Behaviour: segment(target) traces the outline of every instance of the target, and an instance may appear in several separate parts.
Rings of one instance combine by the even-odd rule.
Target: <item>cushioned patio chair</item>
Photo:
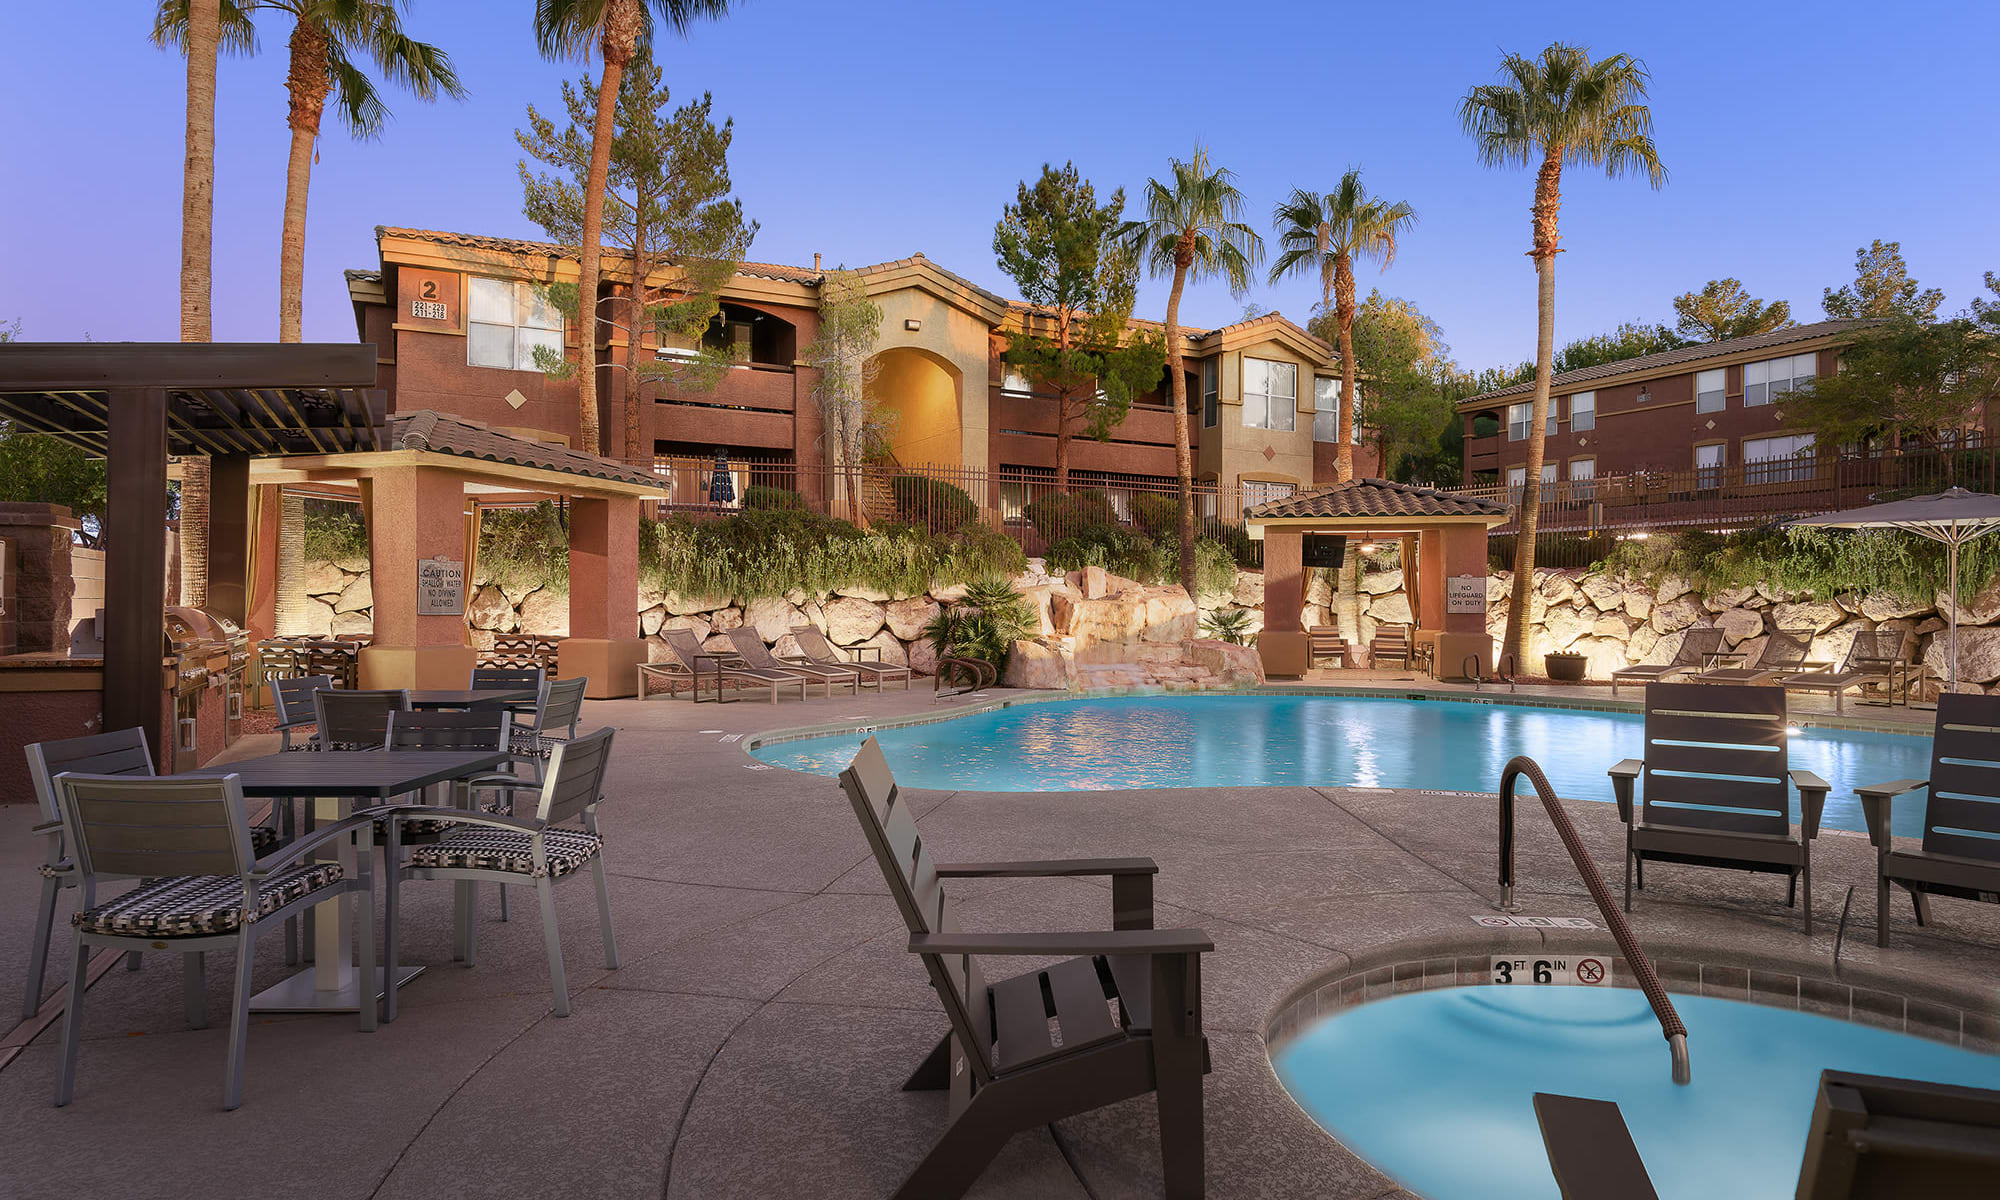
[[[1614,697],[1620,684],[1662,682],[1671,681],[1683,675],[1708,669],[1714,665],[1714,658],[1720,652],[1724,633],[1719,627],[1688,628],[1679,647],[1670,661],[1659,664],[1641,664],[1618,669],[1611,675],[1612,691]]]
[[[739,692],[747,688],[767,688],[772,703],[776,705],[781,690],[796,690],[801,701],[805,699],[805,678],[796,672],[777,670],[762,670],[745,665],[735,653],[707,651],[690,630],[662,630],[662,639],[674,657],[674,663],[644,664],[640,668],[643,677],[668,679],[671,691],[677,680],[689,681],[691,701],[698,701],[702,679],[709,679],[720,703],[723,683],[729,683]]]
[[[1409,669],[1412,661],[1411,637],[1408,625],[1399,623],[1385,623],[1379,627],[1371,643],[1371,666],[1379,670],[1388,662],[1397,662],[1399,669]]]
[[[1692,682],[1707,685],[1756,685],[1809,668],[1810,635],[1775,630],[1770,634],[1755,663],[1732,667],[1713,667],[1692,676]],[[1717,657],[1727,657],[1720,651]]]
[[[254,854],[242,792],[236,778],[152,778],[65,772],[55,779],[82,897],[72,921],[76,934],[55,1104],[63,1107],[71,1098],[82,1031],[87,968],[93,946],[183,954],[183,997],[187,1022],[193,1029],[206,1027],[205,953],[233,949],[236,969],[223,1107],[232,1110],[240,1104],[256,936],[310,906],[351,893],[357,897],[358,963],[375,962],[373,894],[367,818],[353,817],[328,824],[261,857]],[[310,853],[359,834],[358,873],[350,879],[338,861],[302,861]],[[100,882],[138,879],[139,885],[110,900],[98,900]],[[360,1004],[359,1028],[375,1029],[376,1005]]]
[[[556,1016],[569,1016],[570,1010],[553,890],[554,881],[587,869],[594,875],[606,969],[617,969],[619,961],[597,816],[614,730],[608,726],[555,747],[532,819],[485,812],[469,812],[456,816],[457,827],[437,841],[411,848],[405,865],[397,866],[402,847],[398,831],[407,819],[423,819],[428,813],[422,806],[401,806],[369,813],[394,817],[385,868],[388,879],[385,908],[388,972],[392,979],[400,965],[400,892],[402,881],[448,879],[462,885],[455,902],[454,958],[472,967],[476,961],[476,916],[471,898],[478,883],[532,884],[537,891]],[[397,1015],[394,989],[389,989],[384,1016],[390,1021]]]
[[[532,763],[538,780],[542,765],[549,761],[555,748],[575,738],[589,681],[588,675],[542,682],[529,721],[516,723],[512,731],[511,751],[519,760]]]
[[[1347,645],[1337,626],[1312,626],[1307,630],[1308,642],[1308,670],[1324,662],[1336,667],[1345,667]]]
[[[786,657],[783,662],[808,662],[818,665],[839,667],[857,672],[861,682],[871,682],[878,692],[890,681],[900,680],[905,691],[910,688],[913,674],[909,666],[858,659],[858,655],[864,647],[848,647],[849,651],[857,655],[855,659],[843,659],[817,626],[808,625],[791,628],[791,632],[803,655],[797,659]],[[865,647],[873,650],[879,657],[880,647]]]
[[[1205,1158],[1202,1081],[1209,1060],[1201,1023],[1201,955],[1214,946],[1200,929],[1152,929],[1152,860],[1140,858],[937,865],[932,859],[874,738],[868,739],[840,780],[910,934],[909,949],[920,956],[951,1028],[906,1083],[905,1090],[948,1090],[950,1120],[942,1135],[894,1195],[900,1200],[947,1200],[965,1193],[1013,1135],[1126,1099],[1156,1092],[1166,1194],[1175,1200],[1203,1195]],[[949,878],[1109,877],[1113,928],[1100,932],[962,933],[944,886]],[[996,983],[986,982],[979,956],[1020,956],[1061,960]]]
[[[56,902],[61,889],[77,886],[78,878],[64,838],[61,809],[54,778],[63,771],[150,779],[155,774],[153,759],[143,730],[135,728],[83,737],[31,744],[25,747],[31,783],[35,792],[41,821],[34,829],[49,839],[41,873],[40,897],[30,941],[30,951],[22,1016],[30,1019],[38,1011],[53,931]],[[265,855],[284,840],[278,828],[262,823],[251,826],[252,853]],[[128,966],[136,970],[140,956],[135,950],[128,955]],[[296,943],[288,940],[288,961],[296,961]]]
[[[1889,907],[1892,884],[1910,892],[1919,925],[1929,923],[1928,896],[1937,895],[1992,903],[2000,900],[2000,697],[1948,692],[1938,697],[1929,778],[1900,780],[1857,788],[1871,841],[1877,852],[1877,942],[1888,946]],[[1895,797],[1928,790],[1920,846],[1898,848],[1891,833],[1890,815]]]
[[[1787,768],[1786,695],[1780,688],[1654,682],[1646,687],[1644,759],[1625,759],[1610,769],[1620,818],[1627,825],[1624,908],[1630,912],[1635,873],[1641,890],[1647,861],[1782,874],[1789,879],[1787,906],[1796,905],[1803,889],[1804,933],[1812,934],[1810,844],[1817,836],[1828,783],[1808,771]],[[1800,832],[1794,836],[1789,815],[1788,782],[1801,792]],[[1634,807],[1634,780],[1642,780],[1643,808]]]
[[[762,671],[785,671],[793,673],[809,683],[820,683],[824,696],[830,698],[833,686],[844,685],[852,694],[858,694],[861,673],[853,668],[853,664],[827,665],[790,660],[781,662],[774,656],[754,629],[739,627],[725,632],[745,667]]]
[[[281,735],[281,748],[286,751],[314,749],[317,745],[317,734],[297,737],[301,731],[315,728],[316,710],[312,697],[315,692],[336,688],[335,680],[330,675],[310,675],[275,679],[269,685],[276,721],[274,731]]]
[[[1846,691],[1854,687],[1882,686],[1886,691],[1893,688],[1896,675],[1907,658],[1904,653],[1905,635],[1900,629],[1857,632],[1840,667],[1785,676],[1781,683],[1787,691],[1826,692],[1835,699],[1837,713],[1843,712]]]

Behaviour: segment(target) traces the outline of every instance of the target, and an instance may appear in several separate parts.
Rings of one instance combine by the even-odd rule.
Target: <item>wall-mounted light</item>
[[[1361,543],[1360,550],[1362,554],[1374,554],[1377,548],[1375,542],[1371,540],[1365,540]]]
[[[904,323],[905,330],[915,332],[921,330],[921,322],[917,319],[906,319]]]
[[[1641,404],[1645,404],[1650,402],[1651,398],[1649,391],[1642,386],[1636,398],[1636,403]]]

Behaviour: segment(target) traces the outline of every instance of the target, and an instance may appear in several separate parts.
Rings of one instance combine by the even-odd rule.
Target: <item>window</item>
[[[1362,439],[1362,414],[1360,409],[1362,389],[1357,379],[1353,400],[1353,411],[1351,419],[1351,432],[1350,443],[1359,446]]]
[[[1215,427],[1218,423],[1218,360],[1212,358],[1201,361],[1200,386],[1202,405],[1202,423],[1204,427]]]
[[[536,347],[544,345],[559,355],[563,352],[563,324],[561,315],[527,282],[474,277],[469,280],[467,359],[469,365],[518,370],[538,370],[533,354]]]
[[[1033,390],[1031,382],[1028,378],[1018,367],[1011,365],[1003,365],[1002,391],[1029,395]]]
[[[1582,500],[1594,499],[1594,474],[1595,462],[1594,458],[1572,459],[1568,465],[1569,480],[1573,483],[1570,492],[1571,498]]]
[[[1031,486],[1026,480],[1003,480],[998,487],[1001,512],[1003,521],[1011,522],[1024,519],[1026,509],[1032,498],[1030,494]]]
[[[1697,372],[1695,380],[1696,412],[1701,413],[1722,411],[1726,406],[1726,370],[1719,368]]]
[[[1519,403],[1508,406],[1508,441],[1522,441],[1529,439],[1529,425],[1532,413],[1532,403]]]
[[[1814,434],[1806,434],[1747,439],[1742,443],[1746,483],[1809,481],[1816,477]]]
[[[1295,493],[1296,487],[1292,483],[1243,480],[1241,484],[1243,507],[1247,510],[1261,504],[1289,497]]]
[[[1817,373],[1816,354],[1805,354],[1746,364],[1744,368],[1744,391],[1746,407],[1773,403],[1800,383],[1815,378]]]
[[[1559,397],[1551,397],[1545,420],[1545,436],[1554,437],[1558,432],[1559,413],[1561,405]]]
[[[1242,423],[1244,427],[1283,431],[1294,430],[1298,368],[1296,364],[1244,357],[1242,361],[1243,390]]]
[[[1525,466],[1509,468],[1507,474],[1507,486],[1517,494],[1525,485]],[[1541,472],[1541,480],[1544,485],[1556,482],[1557,463],[1545,463]]]
[[[1696,446],[1694,450],[1694,462],[1697,487],[1704,489],[1720,487],[1723,473],[1725,446],[1720,443]]]
[[[1571,431],[1575,433],[1594,429],[1595,400],[1594,391],[1574,394],[1569,398]]]
[[[1334,443],[1338,441],[1340,379],[1323,376],[1314,376],[1315,409],[1313,427],[1314,442]],[[1358,428],[1355,432],[1358,438]]]

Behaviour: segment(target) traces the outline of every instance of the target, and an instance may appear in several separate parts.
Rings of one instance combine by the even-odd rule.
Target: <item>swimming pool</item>
[[[1434,1200],[1539,1200],[1558,1197],[1531,1102],[1536,1090],[1616,1101],[1662,1200],[1793,1196],[1821,1069],[1828,1068],[1989,1088],[2000,1087],[2000,1057],[1808,1013],[1707,997],[1673,997],[1688,1028],[1694,1081],[1683,1087],[1670,1081],[1668,1050],[1642,993],[1625,988],[1472,986],[1410,993],[1360,1005],[1322,1020],[1280,1047],[1272,1060],[1285,1086],[1317,1123],[1404,1186]]]
[[[1643,717],[1630,713],[1440,700],[1327,696],[1229,695],[1104,698],[1028,703],[932,723],[877,730],[875,735],[899,781],[912,787],[993,791],[1048,791],[1283,785],[1493,791],[1506,760],[1520,753],[1536,758],[1562,797],[1612,800],[1608,766],[1642,753]],[[1864,784],[1928,776],[1929,737],[1807,728],[1790,741],[1790,764],[1817,773],[1832,785],[1822,822],[1830,828],[1865,829],[1854,788]],[[752,752],[761,762],[831,776],[846,766],[867,734],[853,733],[763,745]],[[1893,810],[1896,834],[1920,835],[1923,804],[1906,799]]]

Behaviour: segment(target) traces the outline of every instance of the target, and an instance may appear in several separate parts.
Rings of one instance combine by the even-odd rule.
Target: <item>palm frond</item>
[[[257,50],[254,24],[250,15],[252,5],[236,0],[222,0],[218,52],[253,56]],[[154,25],[149,37],[157,47],[185,52],[185,41],[189,15],[190,0],[162,0],[156,12]]]

